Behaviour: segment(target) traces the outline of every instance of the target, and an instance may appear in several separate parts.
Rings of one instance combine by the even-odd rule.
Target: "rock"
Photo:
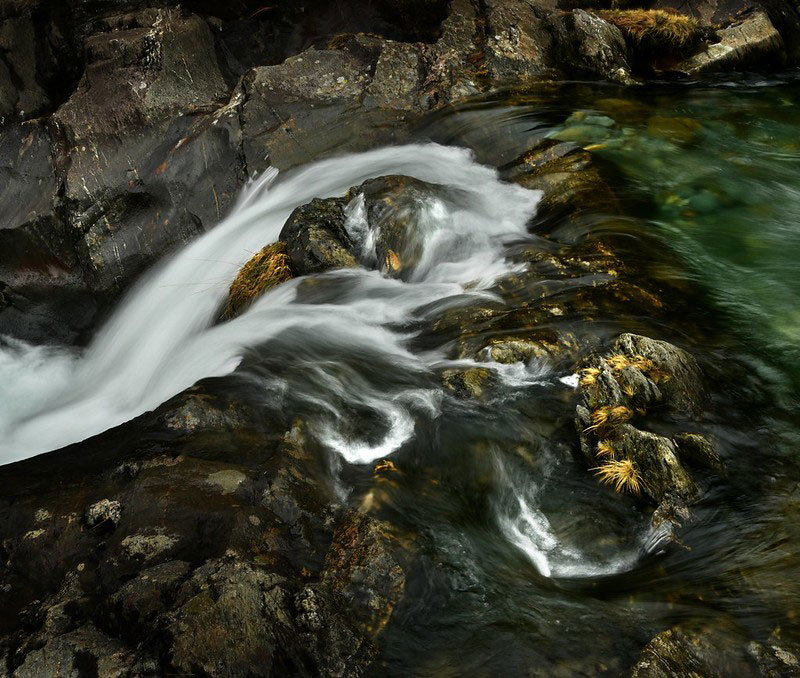
[[[182,582],[187,578],[190,568],[188,563],[181,561],[170,561],[141,570],[135,578],[124,584],[108,599],[108,606],[112,609],[109,613],[114,627],[118,629],[123,637],[139,638],[149,634],[157,617],[170,607]]]
[[[706,45],[704,49],[680,64],[676,69],[689,74],[743,68],[755,68],[766,63],[783,64],[786,59],[785,45],[781,36],[764,11],[757,11],[742,20],[718,32],[720,42]]]
[[[680,433],[673,436],[673,440],[678,450],[678,455],[682,460],[700,467],[709,469],[719,472],[724,472],[725,465],[716,450],[714,446],[704,435],[695,433]]]
[[[676,626],[655,636],[643,650],[630,675],[634,678],[675,678],[687,676],[707,677],[740,676],[800,676],[800,663],[797,651],[790,651],[777,644],[766,645],[755,641],[746,641],[743,632],[732,625],[722,622],[697,628]]]
[[[668,438],[645,431],[641,431],[628,424],[621,424],[613,436],[613,444],[620,457],[631,459],[636,465],[644,480],[643,490],[659,504],[666,501],[672,496],[686,502],[697,498],[698,489],[693,479],[680,463],[675,445]]]
[[[549,71],[549,58],[552,42],[552,37],[545,25],[544,21],[537,16],[537,4],[523,0],[486,0],[486,35],[484,48],[484,62],[486,70],[493,83],[501,83],[505,80],[517,80],[541,75]]]
[[[355,257],[355,248],[345,227],[344,199],[316,199],[294,210],[280,232],[279,240],[286,242],[286,249],[292,270],[295,274],[300,276],[323,272],[330,269],[356,267],[358,263]]]
[[[652,362],[659,389],[663,396],[664,402],[674,413],[694,418],[699,417],[708,405],[708,395],[700,369],[694,357],[685,351],[666,342],[654,340],[634,334],[621,334],[611,351],[633,358],[640,355]],[[658,378],[662,375],[669,375],[668,379]]]
[[[249,171],[261,171],[270,165],[283,169],[309,162],[326,153],[365,150],[382,140],[392,140],[401,133],[403,115],[388,109],[365,108],[363,104],[382,42],[376,39],[371,42],[358,41],[348,49],[326,50],[308,50],[278,65],[255,68],[243,80],[244,102],[242,108],[242,119],[246,133],[243,146]],[[382,67],[380,81],[371,95],[373,103],[381,103],[384,96],[392,98],[391,91],[398,92],[392,76]],[[406,58],[413,60],[413,54],[407,53]],[[403,77],[411,77],[406,70]]]
[[[560,55],[559,63],[563,63],[578,73],[596,74],[614,82],[628,85],[637,83],[632,75],[626,43],[619,29],[597,16],[580,9],[575,9],[570,12],[552,15],[549,19],[556,45],[555,49]]]
[[[78,76],[80,67],[77,46],[72,38],[69,13],[43,2],[7,3],[0,13],[0,107],[0,126],[13,120],[28,119],[47,113],[56,107],[70,90]]]
[[[169,646],[170,663],[174,670],[187,674],[202,673],[209,676],[249,676],[255,667],[267,668],[281,664],[277,658],[284,649],[278,639],[291,632],[291,621],[287,614],[286,591],[281,587],[282,580],[248,564],[228,559],[210,562],[196,570],[189,581],[183,585],[177,599],[177,607],[167,629],[172,639]]]
[[[557,217],[577,217],[588,212],[614,214],[619,212],[619,205],[609,186],[601,177],[592,162],[591,154],[575,144],[554,139],[543,139],[514,161],[499,168],[500,178],[517,183],[526,188],[542,191],[542,196],[537,206],[537,220],[551,223]]]
[[[103,499],[98,502],[88,507],[85,512],[84,519],[88,527],[95,528],[105,524],[115,527],[119,524],[122,514],[122,506],[120,502],[107,499]]]
[[[603,357],[595,356],[590,359],[579,380],[582,398],[576,409],[575,423],[583,456],[604,483],[616,485],[616,490],[648,495],[658,507],[650,521],[657,537],[678,541],[673,532],[689,517],[686,507],[697,501],[701,494],[696,482],[682,462],[700,458],[709,466],[718,457],[706,439],[696,434],[676,434],[673,439],[643,429],[652,427],[660,409],[667,404],[674,415],[686,420],[700,417],[707,403],[703,379],[696,361],[686,352],[670,344],[638,335],[623,334],[614,343],[609,354]]]
[[[165,552],[169,550],[178,543],[178,537],[175,535],[166,534],[164,528],[159,527],[152,530],[152,533],[140,533],[127,536],[121,541],[120,545],[123,553],[130,558],[148,561],[153,559]]]
[[[349,189],[347,200],[363,199],[366,223],[365,227],[372,233],[378,269],[388,276],[409,280],[422,254],[423,238],[417,231],[419,222],[432,199],[445,199],[458,200],[459,196],[455,190],[404,176],[386,176],[366,181],[362,185]],[[368,257],[372,253],[362,252],[362,257]]]
[[[63,676],[71,678],[79,678],[88,674],[107,676],[111,678],[122,678],[130,674],[134,669],[135,661],[133,653],[120,643],[104,635],[92,625],[88,624],[74,631],[51,639],[40,649],[32,651],[26,656],[25,660],[13,673],[14,678],[39,678],[43,676]]]
[[[451,369],[445,370],[442,376],[444,385],[457,397],[461,399],[479,398],[483,395],[487,382],[491,378],[491,373],[488,369],[476,367],[477,368],[459,369]]]
[[[70,225],[80,239],[77,247],[95,290],[117,291],[146,265],[173,245],[186,241],[218,221],[244,179],[239,151],[239,119],[234,107],[224,108],[229,99],[229,90],[220,72],[209,27],[198,17],[174,10],[147,10],[108,21],[105,31],[87,38],[88,63],[77,90],[53,115],[51,126],[58,150],[57,170],[62,178]]]
[[[326,556],[323,581],[331,586],[333,590],[343,596],[353,617],[370,637],[376,637],[387,623],[396,605],[404,593],[406,579],[405,565],[398,556],[402,551],[391,531],[391,526],[352,510],[342,518],[334,532],[331,546]]]

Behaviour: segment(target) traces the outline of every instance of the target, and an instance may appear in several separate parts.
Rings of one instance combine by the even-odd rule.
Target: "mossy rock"
[[[242,267],[231,285],[228,300],[224,314],[225,319],[234,318],[250,305],[258,297],[266,291],[293,277],[285,242],[279,241],[265,247],[255,255]]]

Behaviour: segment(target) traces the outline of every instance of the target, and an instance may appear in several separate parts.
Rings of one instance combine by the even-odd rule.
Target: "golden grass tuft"
[[[581,370],[581,376],[579,380],[579,385],[584,388],[586,388],[595,384],[598,376],[601,374],[601,370],[597,368],[588,368]]]
[[[603,440],[598,443],[597,447],[596,456],[599,457],[605,457],[609,459],[615,459],[616,455],[616,450],[611,442],[607,440]]]
[[[701,30],[697,21],[693,18],[674,11],[655,9],[636,9],[618,10],[603,10],[595,12],[598,16],[619,28],[627,40],[639,47],[653,51],[675,52],[684,50],[700,42]]]
[[[613,485],[615,490],[620,493],[627,491],[640,496],[643,483],[642,479],[635,465],[631,460],[627,459],[618,460],[614,459],[609,459],[599,466],[592,469],[603,484]]]
[[[230,287],[228,302],[224,314],[225,319],[230,319],[234,317],[247,307],[259,296],[267,290],[293,277],[286,248],[286,243],[279,241],[265,247],[250,259],[240,270]]]
[[[598,409],[592,412],[591,417],[592,425],[586,428],[585,431],[596,430],[605,427],[618,425],[630,419],[633,415],[633,411],[629,408],[625,406],[619,406],[611,407],[606,406]]]

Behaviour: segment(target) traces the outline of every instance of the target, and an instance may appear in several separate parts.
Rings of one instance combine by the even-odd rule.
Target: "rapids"
[[[208,233],[156,267],[129,294],[83,354],[7,341],[0,353],[0,399],[14,404],[0,414],[0,463],[8,463],[80,441],[152,409],[202,378],[225,375],[236,369],[247,349],[290,330],[296,343],[303,346],[303,335],[323,335],[330,346],[347,346],[352,353],[373,354],[403,370],[423,372],[442,359],[442,355],[414,355],[405,348],[406,335],[387,327],[411,321],[416,309],[433,302],[463,303],[466,298],[483,295],[498,276],[511,270],[503,257],[503,241],[524,234],[527,220],[534,211],[538,193],[498,181],[495,170],[476,164],[467,150],[428,144],[388,148],[321,161],[281,179],[272,169],[249,185],[228,217]],[[387,280],[365,269],[328,273],[342,282],[336,299],[298,300],[299,279],[263,296],[240,317],[220,325],[215,323],[235,273],[256,251],[275,240],[292,209],[314,198],[335,196],[371,177],[397,173],[463,190],[467,198],[459,205],[437,201],[425,206],[418,225],[424,254],[410,282]],[[329,390],[350,400],[350,404],[381,412],[387,429],[384,439],[374,444],[346,442],[333,425],[325,425],[329,444],[351,462],[364,463],[392,453],[413,435],[414,424],[411,412],[416,403],[433,399],[431,394],[351,388],[325,369],[318,369],[313,397],[319,400],[322,409],[333,409],[320,393]],[[360,233],[358,206],[354,204],[349,222],[354,236]],[[364,258],[375,257],[366,241]]]

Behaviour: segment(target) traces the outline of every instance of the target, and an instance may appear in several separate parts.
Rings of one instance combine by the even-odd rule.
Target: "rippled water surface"
[[[537,93],[499,95],[438,113],[419,127],[416,144],[324,161],[285,176],[263,176],[222,224],[145,278],[84,354],[5,343],[0,354],[0,395],[16,404],[0,423],[4,463],[73,442],[134,417],[204,377],[221,376],[261,393],[264,407],[278,407],[304,418],[343,500],[389,520],[419,549],[405,595],[385,633],[378,673],[424,675],[614,675],[630,667],[649,638],[678,622],[716,622],[749,639],[800,638],[795,607],[800,593],[797,389],[800,321],[800,83],[790,75],[783,79],[652,86],[640,89],[578,84],[542,87]],[[464,308],[509,308],[504,329],[509,335],[532,329],[523,323],[532,297],[552,301],[552,318],[535,320],[539,329],[556,328],[602,348],[620,332],[633,331],[676,342],[695,354],[713,390],[713,406],[698,428],[715,438],[728,473],[697,477],[706,491],[676,545],[661,543],[649,528],[652,505],[601,486],[578,457],[574,425],[576,356],[533,359],[507,366],[461,355],[464,344],[479,346],[485,331],[477,315],[462,336],[449,323]],[[348,206],[348,230],[362,245],[364,267],[281,284],[233,322],[216,323],[230,281],[252,252],[275,239],[290,210],[314,197],[337,196],[370,176],[408,174],[446,187],[413,207],[420,257],[399,280],[378,274],[357,199]],[[493,172],[546,136],[590,149],[621,202],[623,218],[591,213],[569,227],[528,222],[540,194],[501,182]],[[656,287],[669,307],[653,316],[632,305],[588,306],[595,278],[523,277],[523,251],[556,249],[601,234]],[[449,370],[486,367],[492,378],[479,398],[459,398],[442,385]],[[382,459],[393,461],[393,471],[374,473]]]

